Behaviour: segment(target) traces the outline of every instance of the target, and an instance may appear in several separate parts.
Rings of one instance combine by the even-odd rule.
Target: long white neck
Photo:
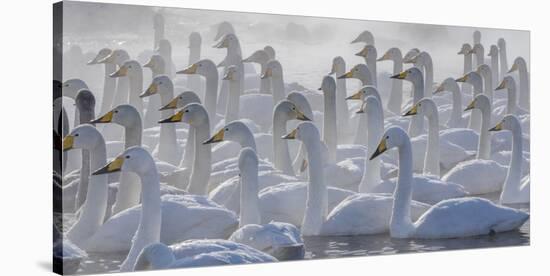
[[[270,94],[271,92],[271,80],[268,78],[263,78],[265,79],[260,79],[260,93],[263,94]],[[260,76],[265,72],[267,63],[267,60],[263,61],[263,60],[259,62],[260,66]]]
[[[518,122],[512,130],[512,154],[510,164],[504,184],[500,198],[501,201],[505,200],[516,195],[520,192],[521,186],[521,167],[523,151],[522,148],[522,133],[521,126]]]
[[[108,189],[107,175],[91,175],[89,178],[89,184],[87,188],[87,196],[82,208],[82,209],[79,219],[67,234],[68,238],[78,246],[83,246],[87,239],[89,239],[100,227],[103,223],[105,216],[107,207]],[[101,168],[106,162],[106,146],[102,137],[94,148],[89,149],[90,155],[90,167],[93,172]]]
[[[427,117],[428,121],[428,130],[426,151],[425,155],[424,164],[424,174],[434,175],[438,177],[440,176],[440,156],[439,133],[439,117],[437,109]]]
[[[398,162],[399,168],[397,184],[394,193],[394,198],[392,215],[390,221],[390,233],[392,237],[400,237],[405,238],[410,236],[414,231],[414,226],[411,219],[411,215],[412,187],[413,176],[412,161],[412,153],[411,144],[409,139],[405,139],[402,145],[398,147],[399,163]]]
[[[161,106],[160,101],[160,97],[153,96],[149,97],[146,110],[145,109],[143,120],[143,124],[145,128],[148,128],[156,126],[158,121],[161,119],[160,112],[158,112],[158,108]],[[152,75],[152,79],[159,75],[164,74],[164,65],[160,66],[153,66],[151,69]]]
[[[87,197],[87,192],[89,188],[90,174],[91,171],[90,166],[90,153],[88,149],[82,149],[81,152],[80,182],[79,183],[76,197],[75,206],[76,209],[80,208],[85,201]],[[77,108],[75,113],[79,114],[79,120],[76,124],[84,124],[94,119],[95,115],[94,110],[86,110]]]
[[[341,133],[347,133],[349,126],[349,111],[347,103],[345,99],[347,97],[347,93],[346,80],[344,79],[336,79],[336,109],[338,125],[338,131]],[[345,74],[345,66],[338,66],[335,71],[335,74],[338,76]]]
[[[468,129],[469,128],[479,133],[480,133],[481,121],[482,120],[481,116],[481,112],[477,109],[473,109],[471,113],[470,118],[468,125]],[[483,90],[482,80],[479,78],[471,78],[471,84],[473,88],[473,97],[475,98],[477,95],[482,94]]]
[[[372,81],[372,85],[376,86],[377,84],[377,60],[376,62],[377,57],[374,55],[368,55],[365,59],[367,66],[370,71]]]
[[[195,127],[189,125],[187,139],[185,147],[185,151],[182,159],[180,165],[181,168],[186,168],[190,169],[192,166],[195,154],[194,152],[195,150]]]
[[[134,72],[130,75],[128,76],[129,80],[129,94],[128,103],[133,106],[137,109],[141,116],[143,116],[143,103],[141,99],[139,96],[143,91],[143,75],[141,70],[136,70],[136,72]]]
[[[337,132],[336,109],[336,95],[334,90],[328,89],[325,91],[323,91],[324,101],[323,131],[323,138],[322,138],[328,149],[328,163],[336,163],[337,142]]]
[[[472,71],[473,63],[473,57],[472,53],[465,53],[464,56],[464,67],[463,74],[465,75]],[[462,82],[461,88],[463,93],[468,94],[469,94],[472,92],[472,88],[469,84],[463,83]]]
[[[136,121],[132,124],[127,126],[124,126],[124,133],[125,137],[124,142],[124,148],[127,149],[130,147],[135,146],[141,146],[142,140],[142,124],[141,120],[134,120]]]
[[[396,114],[400,114],[401,110],[403,94],[403,81],[396,79],[392,79],[391,84],[391,91],[388,102],[387,107],[392,113]],[[399,55],[393,55],[393,75],[398,74],[403,71],[403,59],[399,51]]]
[[[506,45],[504,44],[502,45],[500,45],[499,50],[500,68],[500,77],[503,78],[508,70],[509,69],[507,59],[507,54]]]
[[[201,85],[199,76],[192,74],[188,75],[187,76],[187,81],[189,89],[193,91],[200,92]],[[201,50],[200,46],[191,46],[189,49],[189,57],[188,64],[190,65],[195,63],[199,61],[200,60]]]
[[[482,118],[480,133],[478,142],[478,146],[477,159],[483,159],[488,160],[490,157],[491,148],[490,139],[490,135],[489,130],[491,122],[491,112],[490,108],[481,108],[481,120]]]
[[[286,134],[286,125],[287,121],[279,111],[278,113],[275,109],[273,117],[273,133],[272,137],[273,139],[274,161],[275,168],[282,171],[285,174],[293,176],[295,175],[293,169],[287,140],[279,138]]]
[[[259,190],[258,173],[258,166],[253,166],[246,168],[246,172],[241,170],[240,189],[240,213],[239,228],[249,224],[261,224],[261,217],[259,205],[259,201],[258,194]]]
[[[116,78],[117,83],[117,87],[115,95],[112,104],[111,108],[113,108],[121,104],[126,104],[128,103],[129,83],[129,79],[126,75],[126,77],[120,77]]]
[[[365,172],[363,177],[359,186],[359,193],[365,193],[369,192],[381,182],[380,170],[381,162],[379,158],[368,160],[368,158],[373,154],[377,147],[377,143],[379,142],[384,130],[384,116],[382,107],[379,101],[375,101],[376,104],[367,106],[366,110],[367,122],[367,128],[368,130],[366,134],[367,138],[367,148],[368,152],[364,170]]]
[[[490,58],[491,62],[492,82],[493,80],[492,86],[494,87],[498,85],[498,81],[500,80],[499,71],[499,61],[498,54],[492,54]]]
[[[205,92],[204,99],[204,105],[210,119],[210,120],[214,121],[216,117],[216,109],[218,89],[218,77],[217,70],[213,70],[205,76],[206,80]]]
[[[447,123],[448,128],[452,128],[463,127],[462,122],[463,119],[462,114],[462,97],[459,86],[456,82],[452,82],[452,85],[448,88],[452,94],[452,109],[450,117]]]
[[[302,235],[307,236],[317,235],[321,233],[322,226],[328,213],[328,197],[327,188],[324,179],[324,168],[321,153],[321,143],[319,140],[313,141],[303,141],[307,152],[309,181],[307,191],[306,208],[301,229]]]
[[[519,102],[519,106],[526,110],[530,110],[530,89],[529,78],[527,70],[527,69],[524,63],[518,68],[519,74],[519,85],[520,89]]]
[[[509,114],[516,114],[517,110],[518,110],[517,101],[517,92],[515,82],[511,81],[513,82],[508,82],[507,95],[507,109],[506,113]]]
[[[142,197],[142,207],[139,225],[132,241],[132,245],[128,254],[121,266],[120,271],[131,271],[135,264],[140,253],[147,245],[160,242],[161,222],[161,212],[160,179],[157,170],[153,168],[145,173],[139,175],[142,185],[141,191]]]
[[[424,119],[422,116],[413,116],[410,120],[408,131],[408,133],[410,137],[414,137],[419,135],[423,129]],[[422,77],[417,77],[419,78],[415,78],[412,82],[413,86],[413,103],[417,103],[419,101],[423,98],[424,90],[424,81]]]
[[[195,154],[188,187],[187,191],[192,194],[203,195],[207,194],[207,188],[210,176],[211,168],[211,144],[202,145],[202,141],[206,141],[210,136],[210,126],[209,119],[205,118],[206,122],[195,127]]]
[[[355,137],[354,144],[363,145],[367,146],[367,140],[365,135],[363,134],[367,131],[366,127],[367,123],[366,120],[366,116],[359,116],[356,135]],[[370,70],[367,66],[367,71],[364,75],[361,70],[357,77],[362,83],[363,87],[365,85],[374,85],[372,74],[370,74]]]
[[[116,79],[109,76],[116,70],[116,64],[106,63],[104,65],[104,83],[102,100],[100,112],[102,114],[106,113],[111,109],[116,85]]]
[[[276,105],[279,101],[283,100],[285,96],[285,92],[284,81],[282,74],[280,75],[274,75],[271,77],[271,81],[273,101],[273,105]]]
[[[479,66],[485,63],[484,60],[484,48],[480,47],[481,48],[477,48],[476,53],[476,66]]]
[[[159,159],[174,165],[178,165],[177,164],[179,157],[177,153],[178,146],[176,132],[176,125],[170,123],[168,124],[160,124],[159,152]],[[159,95],[161,99],[161,105],[163,106],[168,104],[174,96],[173,87],[169,87],[167,88],[159,88]],[[161,117],[165,118],[169,117],[173,115],[173,110],[161,110]]]
[[[242,93],[242,84],[239,79],[237,80],[229,80],[229,92],[226,109],[225,118],[225,122],[228,123],[239,119],[239,108],[240,96]]]
[[[433,78],[434,71],[433,73],[433,63],[430,55],[426,54],[424,57],[424,71],[425,75],[424,92],[424,97],[426,97],[431,98],[432,94]]]
[[[489,99],[492,105],[493,102],[493,90],[494,92],[493,85],[493,79],[492,72],[486,72],[482,74],[482,76],[484,79],[484,93]]]

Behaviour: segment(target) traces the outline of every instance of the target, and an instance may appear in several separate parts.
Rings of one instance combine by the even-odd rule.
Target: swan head
[[[305,121],[311,121],[311,119],[309,118],[301,111],[299,109],[294,103],[288,100],[281,100],[274,108],[274,114],[281,115],[283,116],[284,120],[290,120],[295,119]]]
[[[89,124],[83,124],[74,128],[68,135],[64,137],[63,142],[63,151],[68,151],[74,149],[85,149],[89,150],[94,148],[101,143],[105,143],[102,134],[93,126]]]
[[[111,54],[98,61],[98,63],[104,63],[115,64],[120,65],[129,59],[129,55],[125,50],[121,49],[116,49],[111,52]]]
[[[84,89],[88,90],[88,86],[87,85],[83,80],[75,78],[76,79],[70,79],[62,83],[62,92],[63,96],[66,96],[75,99],[77,94],[80,90]]]
[[[336,56],[338,57],[334,57],[332,61],[332,65],[331,70],[328,75],[331,75],[337,73],[335,72],[345,71],[345,65],[346,67],[345,60],[340,56]]]
[[[491,45],[489,50],[488,55],[490,57],[494,57],[498,56],[498,47],[495,45]]]
[[[507,73],[511,73],[518,70],[521,67],[526,68],[526,60],[521,57],[517,57],[514,61],[513,65]]]
[[[180,110],[173,115],[165,119],[159,121],[159,123],[176,123],[181,122],[186,123],[192,126],[198,126],[209,123],[208,113],[202,104],[196,103],[192,103],[185,106]]]
[[[154,78],[149,86],[146,90],[146,91],[139,95],[140,98],[144,98],[153,95],[160,93],[163,93],[163,91],[173,91],[173,84],[171,79],[166,75],[159,75]]]
[[[307,99],[303,94],[296,91],[293,91],[288,94],[286,98],[288,100],[291,102],[310,119],[313,120],[313,113],[310,105],[308,100]]]
[[[322,93],[329,93],[334,94],[336,90],[336,84],[334,78],[330,76],[324,76],[322,82],[321,87],[317,89],[324,92]]]
[[[232,65],[228,67],[226,73],[222,78],[223,80],[236,81],[240,79],[240,73],[237,67],[238,66]]]
[[[437,107],[434,101],[430,98],[424,98],[420,100],[409,109],[403,116],[408,116],[419,115],[429,117],[433,116],[438,112]]]
[[[135,173],[139,175],[147,174],[151,173],[151,170],[156,170],[156,166],[154,160],[148,151],[139,146],[135,146],[127,149],[114,159],[103,167],[92,173],[92,175],[98,175],[116,172],[120,171],[127,172],[131,172]]]
[[[202,43],[202,39],[201,35],[197,32],[192,32],[189,36],[189,48],[200,48]]]
[[[499,38],[497,42],[497,44],[500,50],[501,49],[502,49],[506,47],[506,42],[504,38]]]
[[[267,45],[264,47],[264,51],[268,54],[269,60],[275,59],[276,55],[275,51],[273,47],[269,45]]]
[[[472,53],[472,46],[468,43],[464,43],[461,47],[460,51],[456,54],[461,55],[468,55]]]
[[[495,89],[496,90],[506,89],[515,88],[515,81],[512,76],[505,76],[501,82]]]
[[[104,48],[100,50],[94,58],[87,62],[88,65],[92,65],[101,63],[98,61],[102,60],[108,56],[112,53],[112,50],[108,48]]]
[[[182,70],[176,72],[176,74],[198,74],[204,76],[205,76],[210,72],[217,71],[216,66],[213,61],[212,61],[208,59],[202,59],[197,62],[190,65],[186,68]]]
[[[482,94],[479,94],[471,101],[464,111],[472,110],[475,109],[486,110],[490,110],[491,108],[491,104],[489,99],[486,95]]]
[[[137,124],[141,124],[141,117],[139,113],[135,107],[131,105],[127,104],[118,105],[118,106],[106,113],[100,117],[90,122],[94,124],[109,123],[115,123],[125,127],[133,126]]]
[[[522,126],[519,120],[515,115],[511,114],[508,114],[504,116],[504,117],[501,121],[488,131],[499,131],[504,130],[515,131],[513,130],[518,129]]]
[[[133,75],[142,71],[141,65],[140,65],[138,61],[132,60],[127,60],[121,65],[119,69],[111,74],[110,73],[110,77],[116,78],[117,77],[123,77],[131,75]]]
[[[474,71],[471,71],[461,77],[456,79],[455,81],[457,82],[461,82],[466,83],[473,85],[474,84],[482,81],[480,74]]]
[[[218,41],[218,42],[213,45],[213,48],[223,49],[224,48],[231,48],[236,46],[240,44],[236,35],[232,33],[230,33],[225,35]]]
[[[248,137],[253,137],[253,134],[246,124],[241,121],[237,120],[229,123],[215,133],[212,137],[205,141],[203,141],[203,144],[209,144],[216,143],[224,141],[231,141],[239,143],[243,142],[243,137],[247,136]]]
[[[214,41],[217,41],[225,35],[228,34],[234,34],[235,32],[234,28],[233,28],[232,24],[226,21],[224,21],[220,23],[217,28],[217,32],[214,38]]]
[[[368,68],[366,64],[357,64],[346,73],[337,77],[337,79],[356,78],[360,78],[360,76],[366,76],[370,75],[369,69]]]
[[[368,44],[373,45],[374,43],[374,38],[371,32],[367,30],[361,32],[355,39],[351,41],[351,44],[362,42]]]
[[[165,67],[165,62],[161,55],[157,54],[155,54],[151,56],[148,62],[143,65],[143,67],[145,67],[149,68],[153,71],[159,72],[163,72]]]
[[[354,55],[362,57],[366,58],[371,57],[377,58],[377,51],[376,49],[373,45],[367,44],[361,50]]]
[[[399,127],[394,126],[387,129],[381,139],[378,146],[377,146],[376,150],[371,156],[368,160],[372,160],[383,153],[395,147],[398,147],[409,141],[409,137],[405,130]]]
[[[253,53],[248,57],[247,58],[242,60],[242,62],[251,62],[256,63],[263,64],[267,63],[270,59],[266,51],[262,49],[263,50],[258,50]]]
[[[142,249],[137,258],[136,262],[134,266],[133,271],[137,271],[163,269],[169,268],[175,261],[175,258],[171,249],[167,246],[163,244],[159,243],[154,243],[149,245]]]
[[[413,63],[412,59],[419,54],[420,54],[420,50],[417,48],[412,48],[407,52],[403,58],[403,63]]]
[[[413,68],[410,68],[390,77],[390,78],[395,79],[406,80],[411,82],[415,80],[422,79],[423,79],[423,75],[421,70],[416,67],[411,67]]]
[[[274,77],[281,78],[282,76],[282,66],[279,61],[275,60],[270,60],[266,65],[265,72],[262,74],[261,79],[265,79],[270,77]]]
[[[93,112],[95,108],[95,98],[92,92],[86,89],[82,89],[78,91],[75,99],[75,103],[77,108],[80,112]]]
[[[451,77],[447,78],[440,84],[439,85],[434,92],[434,94],[440,93],[446,91],[460,91],[457,83],[455,79]]]
[[[366,85],[362,87],[357,91],[357,92],[352,95],[347,97],[346,100],[363,100],[367,98],[369,96],[375,96],[376,98],[380,98],[379,92],[378,91],[376,87],[372,85]]]
[[[376,61],[381,61],[392,60],[397,57],[401,58],[402,55],[400,49],[395,47],[389,49]]]
[[[184,91],[171,100],[169,103],[159,109],[159,111],[166,110],[181,108],[188,104],[193,103],[201,103],[200,99],[196,93],[192,91]]]
[[[303,142],[308,141],[320,141],[320,136],[319,131],[315,125],[311,122],[300,122],[297,127],[286,135],[283,136],[282,139],[294,139],[299,140]]]
[[[161,55],[165,56],[169,56],[170,55],[172,51],[172,47],[170,42],[166,39],[160,39],[158,43],[158,47],[154,50]]]

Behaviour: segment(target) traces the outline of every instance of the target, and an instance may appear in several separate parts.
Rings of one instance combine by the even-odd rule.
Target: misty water
[[[283,66],[285,83],[295,83],[307,90],[317,90],[323,77],[330,71],[333,57],[340,55],[346,60],[348,68],[358,63],[364,63],[364,59],[354,55],[362,46],[349,43],[362,30],[369,30],[374,34],[379,57],[390,47],[399,47],[404,53],[415,46],[430,53],[434,62],[434,81],[438,82],[448,77],[460,77],[463,69],[463,57],[456,54],[464,42],[472,43],[472,32],[477,29],[482,32],[482,42],[486,50],[502,36],[507,40],[509,61],[521,54],[529,64],[529,33],[524,31],[439,26],[307,17],[301,17],[178,9],[164,9],[136,6],[124,6],[97,4],[77,4],[66,2],[63,41],[64,61],[63,80],[76,77],[84,79],[98,99],[96,115],[101,105],[103,78],[103,66],[88,66],[84,63],[90,59],[103,47],[122,48],[128,51],[131,57],[144,64],[152,53],[153,41],[152,19],[154,12],[161,12],[165,15],[166,27],[166,37],[171,41],[175,69],[181,70],[188,65],[188,35],[195,30],[201,34],[203,43],[201,56],[209,58],[218,64],[224,57],[227,51],[212,48],[216,24],[225,20],[234,24],[245,57],[269,44],[275,48],[277,57]],[[431,240],[391,239],[388,234],[363,236],[319,237],[305,238],[306,259],[377,255],[508,246],[530,245],[530,220],[517,231],[470,238]],[[126,254],[92,254],[82,262],[78,274],[85,274],[117,271]],[[383,99],[388,98],[389,76],[392,69],[392,62],[378,62],[379,90]],[[358,80],[349,80],[348,85],[348,95],[361,85]],[[144,88],[151,82],[150,71],[144,70]],[[179,75],[175,78],[176,94],[184,90],[178,84],[178,80],[186,77]],[[65,214],[65,230],[71,223],[72,214]],[[529,212],[529,204],[511,206]],[[483,196],[495,201],[499,198],[497,194]],[[410,89],[409,84],[405,83],[405,90]]]

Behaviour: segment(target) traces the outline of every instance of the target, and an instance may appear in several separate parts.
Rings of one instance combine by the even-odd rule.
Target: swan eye
[[[202,64],[197,65],[200,67],[202,67]]]
[[[179,99],[182,100],[183,99],[180,95]]]
[[[190,112],[188,111],[190,110],[185,110],[186,113]]]
[[[225,131],[229,131],[229,129],[227,128],[225,128]]]
[[[80,136],[79,135],[78,133],[73,135],[76,137]]]
[[[128,155],[126,155],[125,158],[128,159],[131,157]]]
[[[386,136],[386,139],[389,139],[389,136]]]
[[[118,110],[115,110],[114,113],[118,113]]]
[[[159,82],[159,85],[162,85],[163,83],[164,82]]]

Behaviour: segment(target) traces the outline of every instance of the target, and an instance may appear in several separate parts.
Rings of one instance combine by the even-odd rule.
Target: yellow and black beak
[[[158,121],[158,123],[173,123],[182,122],[184,115],[183,110],[180,110],[175,114],[171,116],[168,118]]]
[[[471,110],[475,108],[475,98],[474,100],[470,102],[470,103],[466,108],[464,111],[466,111]]]
[[[171,100],[168,104],[160,108],[159,111],[174,109],[178,108],[177,107],[177,102],[178,104],[179,97],[175,97],[175,98]]]
[[[403,116],[412,116],[418,114],[418,105],[415,104],[410,110],[406,112]]]
[[[94,124],[103,123],[111,123],[112,121],[113,116],[114,112],[111,110],[102,116],[97,119],[90,122],[90,123]]]
[[[119,156],[109,163],[100,169],[92,173],[92,175],[98,175],[116,172],[120,171],[124,163],[125,158],[121,156]]]
[[[362,91],[359,91],[357,92],[352,95],[345,98],[345,100],[360,100],[362,99],[362,95],[363,95]]]
[[[142,98],[150,96],[158,93],[158,84],[154,82],[150,84],[150,85],[145,92],[139,95],[140,98]]]
[[[153,63],[153,59],[149,59],[149,61],[142,66],[145,67],[152,68],[154,64]]]
[[[311,121],[311,119],[307,117],[304,113],[296,109],[295,111],[296,113],[296,119],[303,121]]]
[[[353,71],[349,70],[351,71],[349,71],[344,74],[337,77],[337,79],[340,79],[353,78]]]
[[[466,82],[468,79],[468,75],[465,75],[461,77],[456,79],[455,81],[458,82]]]
[[[198,67],[199,66],[195,63],[180,71],[177,71],[176,74],[196,74]]]
[[[389,78],[396,79],[401,79],[401,80],[406,78],[408,74],[408,72],[407,71],[403,71],[398,74],[392,76]]]
[[[488,130],[491,131],[501,131],[503,129],[502,122],[501,120],[501,122],[497,124],[497,125],[490,129]]]
[[[273,69],[269,68],[267,69],[266,69],[264,73],[261,75],[261,79],[265,79],[272,76],[272,70]]]
[[[73,149],[74,141],[74,136],[70,135],[67,135],[63,140],[63,146],[62,144],[63,149],[62,149],[64,152],[69,150]]]
[[[445,89],[445,88],[443,84],[440,84],[434,92],[434,94],[440,93],[446,90]]]
[[[127,76],[128,70],[129,69],[125,66],[120,67],[116,72],[115,72],[110,75],[110,77],[122,77]]]
[[[291,132],[286,135],[281,137],[283,139],[296,139],[297,129],[296,127],[295,129],[291,131]]]
[[[518,68],[517,62],[516,64],[515,62],[507,73],[511,73],[517,70]]]
[[[373,154],[369,159],[370,160],[372,160],[386,151],[387,151],[386,140],[384,137],[379,144],[376,150]]]
[[[499,86],[495,88],[495,90],[499,90],[503,89],[507,87],[507,84],[505,80],[503,80],[499,85]]]
[[[225,128],[222,128],[213,136],[209,139],[203,142],[204,145],[209,144],[220,142],[225,140],[224,139]]]

